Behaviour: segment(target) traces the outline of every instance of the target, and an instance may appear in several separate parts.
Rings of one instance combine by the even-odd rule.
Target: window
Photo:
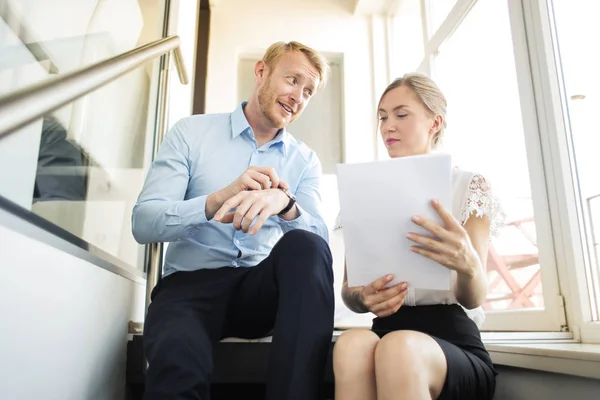
[[[430,35],[434,35],[437,30],[444,21],[454,6],[457,2],[457,0],[429,0],[429,25]]]
[[[543,301],[538,249],[536,240],[531,188],[520,105],[519,92],[507,6],[501,2],[488,2],[482,1],[477,3],[455,32],[442,46],[435,60],[435,79],[447,97],[449,105],[448,128],[443,149],[452,155],[456,166],[479,172],[492,183],[494,192],[499,198],[506,217],[505,226],[492,244],[488,255],[489,293],[485,308],[489,310],[544,307]]]
[[[443,3],[433,0],[428,3],[427,16],[431,25],[429,29],[431,36],[424,39],[425,54],[419,63],[404,71],[418,69],[433,77],[448,98],[448,129],[445,136],[443,151],[452,154],[455,166],[481,173],[491,182],[505,214],[505,224],[491,244],[487,262],[488,284],[488,297],[484,305],[488,315],[483,330],[540,331],[560,331],[566,320],[558,285],[558,278],[551,227],[545,174],[542,161],[542,152],[535,112],[534,92],[524,33],[524,18],[512,18],[522,12],[522,3],[518,1],[450,0]]]
[[[586,266],[585,271],[591,320],[599,321],[600,295],[600,264],[599,260],[600,226],[600,181],[597,176],[600,169],[600,138],[596,115],[597,111],[600,107],[600,60],[587,44],[592,40],[600,36],[600,27],[597,22],[597,16],[600,11],[600,3],[583,0],[554,0],[549,3],[548,8],[554,19],[555,29],[555,40],[554,45],[558,68],[558,74],[561,85],[563,112],[570,150],[571,173],[576,186],[575,190],[578,197],[577,205]]]

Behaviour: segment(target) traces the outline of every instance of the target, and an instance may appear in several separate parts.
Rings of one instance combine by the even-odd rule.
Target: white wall
[[[343,87],[345,142],[345,162],[355,162],[375,159],[375,120],[372,69],[371,23],[367,17],[353,16],[347,7],[328,2],[311,3],[266,1],[259,3],[236,0],[222,0],[211,10],[211,18],[207,91],[207,112],[229,112],[237,106],[237,68],[240,55],[261,54],[273,42],[296,40],[323,52],[343,54]]]
[[[127,333],[127,324],[130,319],[142,321],[144,302],[144,286],[131,281],[17,232],[0,224],[0,263],[2,274],[0,281],[0,398],[15,400],[45,399],[50,400],[79,400],[84,399],[111,400],[124,399]],[[0,213],[0,222],[13,217]]]
[[[181,85],[175,66],[173,56],[171,59],[171,67],[169,79],[168,122],[169,127],[173,126],[177,121],[184,117],[191,115],[193,106],[194,80],[196,52],[196,48],[198,29],[199,0],[176,0],[171,2],[170,31],[169,35],[178,35],[181,40],[181,48],[184,64],[187,70],[189,81],[188,85]]]

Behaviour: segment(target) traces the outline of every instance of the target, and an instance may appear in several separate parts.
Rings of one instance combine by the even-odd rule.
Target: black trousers
[[[232,268],[204,269],[188,272],[177,272],[164,278],[154,290],[144,327],[144,348],[149,365],[146,378],[145,400],[197,399],[208,400],[213,362],[213,346],[224,337],[257,338],[273,334],[267,380],[267,400],[309,400],[317,398],[319,385],[322,381],[333,330],[334,305],[332,259],[328,244],[319,236],[304,230],[294,230],[285,234],[274,247],[270,255],[258,265],[250,268]]]

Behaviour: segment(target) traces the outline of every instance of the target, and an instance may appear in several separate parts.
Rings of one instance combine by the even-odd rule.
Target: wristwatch
[[[279,212],[278,215],[281,216],[285,214],[290,211],[296,202],[296,200],[295,196],[286,189],[284,188],[278,188],[282,191],[288,196],[289,200],[289,201],[286,207]]]

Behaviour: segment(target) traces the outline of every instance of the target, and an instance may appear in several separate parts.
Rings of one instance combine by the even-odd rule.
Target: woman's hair
[[[390,83],[381,96],[379,102],[378,109],[384,96],[392,90],[403,86],[407,87],[415,94],[417,98],[426,108],[432,117],[440,114],[443,118],[443,122],[441,127],[435,135],[433,139],[433,148],[437,147],[442,141],[444,132],[447,125],[446,122],[447,102],[445,97],[435,82],[425,75],[418,73],[408,73]]]

